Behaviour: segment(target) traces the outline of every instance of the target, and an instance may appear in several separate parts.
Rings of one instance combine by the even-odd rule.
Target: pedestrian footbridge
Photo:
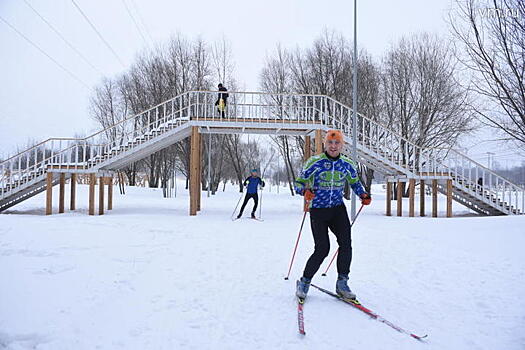
[[[281,94],[250,92],[230,92],[225,116],[221,117],[215,106],[217,91],[189,91],[111,126],[85,138],[51,138],[0,162],[0,212],[43,191],[47,191],[46,202],[46,214],[52,213],[52,186],[60,184],[59,212],[64,212],[64,188],[66,179],[71,178],[71,209],[75,209],[75,179],[78,174],[90,174],[89,213],[95,214],[95,184],[99,178],[99,214],[104,212],[104,185],[108,183],[108,196],[111,201],[111,183],[114,172],[188,137],[191,139],[190,174],[190,214],[194,215],[200,210],[201,144],[201,135],[206,133],[292,135],[305,137],[305,156],[311,155],[312,147],[316,153],[322,152],[322,132],[332,128],[341,129],[347,142],[346,154],[351,154],[350,150],[353,122],[351,108],[327,96],[304,94]],[[401,184],[409,183],[409,216],[414,216],[415,183],[432,188],[433,203],[432,214],[437,216],[437,192],[447,195],[447,216],[452,216],[452,199],[481,214],[488,215],[512,215],[524,213],[525,201],[524,189],[454,149],[446,148],[422,148],[402,137],[388,127],[360,114],[357,119],[357,160],[387,177],[387,215],[391,214],[392,183],[397,183],[398,192],[402,190]],[[420,215],[425,215],[424,191],[420,190]],[[402,215],[402,200],[397,202],[397,214]]]

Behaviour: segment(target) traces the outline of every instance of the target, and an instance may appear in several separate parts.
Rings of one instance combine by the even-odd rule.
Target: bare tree
[[[205,138],[203,153],[203,174],[202,181],[203,189],[207,190],[209,186],[212,195],[215,194],[221,181],[226,174],[222,173],[225,167],[225,164],[228,159],[225,155],[225,149],[226,135],[207,134]],[[208,182],[208,172],[209,170],[210,178]]]
[[[225,146],[227,153],[229,157],[230,163],[234,171],[237,181],[239,185],[239,192],[243,192],[243,185],[242,185],[247,169],[247,164],[245,155],[243,153],[243,149],[241,146],[241,139],[240,135],[234,134],[232,135],[226,135]]]
[[[105,129],[109,128],[125,118],[129,111],[129,106],[127,102],[120,93],[118,84],[115,80],[105,78],[99,85],[95,87],[94,92],[90,100],[89,106],[91,117],[101,125]],[[116,141],[118,137],[122,135],[122,130],[118,128],[112,128],[106,132],[106,137],[108,141]]]
[[[279,44],[275,52],[275,56],[266,58],[265,66],[263,68],[260,75],[260,85],[262,90],[271,93],[269,102],[276,106],[275,115],[280,118],[284,118],[286,113],[283,107],[284,99],[283,93],[289,93],[293,91],[293,85],[291,66],[291,56]],[[279,152],[285,161],[286,177],[291,194],[294,195],[294,188],[293,184],[295,180],[295,172],[293,159],[294,147],[290,147],[290,142],[291,138],[287,136],[271,136],[272,140],[278,148]]]
[[[342,35],[332,31],[325,30],[314,42],[311,48],[300,49],[290,52],[278,45],[273,55],[267,58],[260,76],[260,83],[262,90],[272,92],[313,94],[314,93],[328,95],[347,105],[352,106],[352,85],[353,55],[348,42]],[[365,51],[361,50],[358,66],[359,87],[358,94],[360,112],[376,120],[379,118],[380,102],[379,90],[380,80],[380,70]],[[300,137],[278,137],[273,139],[285,161],[286,175],[291,192],[293,193],[293,183],[295,174],[304,155],[304,139]],[[369,188],[373,177],[373,170],[366,167],[360,167],[360,171],[366,173],[367,183]],[[273,103],[279,107],[282,102],[279,96],[275,96]],[[365,131],[369,131],[369,125],[365,125]]]
[[[211,51],[211,59],[213,63],[214,70],[213,75],[215,82],[214,86],[219,83],[222,83],[232,91],[235,91],[237,87],[237,83],[235,77],[235,67],[231,45],[231,44],[224,36],[221,39],[213,44]]]
[[[192,41],[179,34],[174,36],[164,45],[159,45],[153,49],[148,50],[139,55],[130,69],[115,81],[106,78],[96,89],[90,104],[93,116],[104,129],[124,118],[128,113],[137,114],[186,91],[198,89],[208,89],[211,82],[210,50],[207,44],[200,38]],[[161,150],[136,163],[129,166],[125,169],[129,182],[134,185],[137,170],[143,169],[148,172],[149,186],[167,188],[169,181],[173,176],[175,167],[179,168],[183,174],[188,175],[189,159],[189,142],[185,140],[176,145]],[[143,120],[137,119],[133,127],[137,132],[149,122],[153,123],[162,116],[144,114]],[[118,138],[119,129],[112,129],[108,139]]]
[[[383,60],[383,65],[381,93],[382,99],[382,120],[405,138],[399,144],[403,163],[408,165],[410,161],[419,164],[419,148],[433,149],[441,147],[450,147],[455,144],[460,136],[472,130],[473,114],[469,106],[470,97],[467,89],[463,88],[457,81],[457,62],[454,58],[454,53],[450,45],[434,36],[425,33],[403,38],[392,47]],[[411,143],[404,141],[409,139]]]
[[[469,95],[467,90],[459,85],[456,78],[457,72],[457,67],[451,47],[437,37],[426,34],[421,34],[401,39],[387,54],[384,59],[382,77],[383,119],[406,139],[410,140],[420,147],[441,147],[454,145],[459,136],[471,130],[472,122],[472,113],[469,107]]]
[[[461,58],[462,62],[472,72],[473,80],[471,88],[481,96],[486,98],[491,104],[485,108],[476,108],[477,114],[484,123],[500,131],[505,135],[505,139],[517,142],[522,149],[525,145],[525,2],[521,0],[456,0],[456,10],[451,13],[450,20],[452,32],[462,45],[464,54]]]
[[[286,171],[286,177],[291,195],[294,196],[295,192],[294,189],[294,185],[296,177],[296,169],[300,169],[301,165],[298,161],[299,157],[294,157],[296,152],[294,152],[294,148],[290,146],[289,137],[285,136],[275,136],[277,137],[272,137],[274,141],[278,148],[280,154],[283,157]]]
[[[102,126],[102,128],[106,129],[105,136],[107,140],[113,142],[113,146],[120,146],[118,139],[121,143],[124,139],[123,136],[127,130],[122,127],[111,127],[126,118],[132,111],[130,101],[125,92],[125,77],[113,79],[104,78],[99,85],[95,87],[94,92],[90,99],[89,109],[92,118]],[[133,163],[122,170],[128,178],[130,185],[135,185],[136,175],[136,165]]]

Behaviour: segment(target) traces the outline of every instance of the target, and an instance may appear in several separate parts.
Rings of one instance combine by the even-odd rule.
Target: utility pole
[[[352,156],[353,160],[357,165],[357,0],[354,0],[354,36],[353,67],[353,103],[352,107],[353,111],[352,130]],[[354,191],[352,191],[351,204],[351,216],[353,222],[356,216],[356,203],[357,197]]]

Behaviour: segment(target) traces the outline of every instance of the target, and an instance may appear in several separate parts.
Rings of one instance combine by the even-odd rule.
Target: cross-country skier
[[[338,277],[336,284],[336,293],[340,296],[347,299],[355,299],[356,296],[347,285],[352,256],[351,235],[351,228],[346,208],[343,201],[343,192],[346,180],[354,192],[360,197],[362,204],[367,205],[371,204],[371,197],[364,189],[359,180],[355,163],[340,153],[345,143],[342,133],[337,130],[329,130],[326,134],[324,142],[325,152],[314,156],[307,160],[301,174],[296,180],[296,192],[304,196],[306,200],[310,202],[310,220],[315,246],[314,251],[308,260],[302,276],[297,282],[296,294],[298,298],[305,299],[312,279],[329,253],[330,246],[328,232],[328,228],[335,234],[339,247],[337,262]]]
[[[241,218],[241,217],[246,206],[250,198],[254,200],[254,205],[251,213],[251,217],[255,220],[255,214],[258,204],[258,189],[259,185],[264,188],[265,183],[258,175],[257,169],[252,169],[251,174],[244,182],[244,186],[247,187],[246,191],[246,195],[237,218],[237,219]]]
[[[218,85],[218,89],[219,91],[217,100],[215,103],[220,113],[222,118],[226,117],[225,116],[225,112],[227,101],[229,95],[227,92],[227,88],[222,85],[224,84],[220,83]]]

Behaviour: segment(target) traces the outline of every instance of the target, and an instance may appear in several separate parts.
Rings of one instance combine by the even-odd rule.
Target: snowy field
[[[456,219],[384,217],[385,201],[381,186],[374,186],[372,205],[364,210],[353,231],[354,257],[350,282],[362,303],[391,321],[418,334],[430,334],[425,345],[399,332],[312,288],[305,306],[305,337],[298,336],[294,283],[312,249],[311,229],[306,224],[290,282],[284,279],[302,215],[302,201],[282,188],[280,194],[264,192],[262,222],[246,219],[231,222],[230,216],[239,196],[232,188],[211,198],[202,197],[202,211],[195,217],[188,217],[188,196],[181,190],[177,198],[163,199],[161,190],[128,187],[126,196],[120,196],[115,188],[114,210],[101,217],[87,215],[87,188],[79,185],[76,212],[43,216],[44,193],[0,214],[0,349],[440,349],[473,349],[500,350],[525,349],[525,217],[469,217],[467,209],[455,204]],[[328,289],[334,289],[336,272],[333,268],[326,277],[316,276],[314,282]],[[440,197],[440,215],[444,216],[444,198]]]

